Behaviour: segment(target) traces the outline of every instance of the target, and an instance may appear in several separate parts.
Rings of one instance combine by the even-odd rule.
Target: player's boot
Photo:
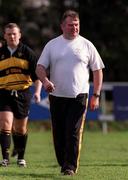
[[[20,167],[27,167],[26,162],[24,159],[18,159],[17,161],[17,165]]]
[[[9,164],[9,160],[8,159],[4,159],[0,162],[0,166],[5,167],[7,167]]]

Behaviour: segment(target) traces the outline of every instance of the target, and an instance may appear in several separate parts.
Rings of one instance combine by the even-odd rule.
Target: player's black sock
[[[13,157],[17,155],[17,147],[16,146],[17,142],[16,144],[17,138],[15,137],[17,137],[14,132],[12,132],[12,136],[13,144],[14,147],[13,148],[12,155],[11,156]]]
[[[28,135],[27,134],[23,135],[19,133],[15,133],[17,132],[13,133],[14,148],[17,150],[18,154],[18,159],[24,159],[24,155],[26,146],[27,140]]]
[[[11,142],[11,137],[10,133],[9,133],[5,131],[1,131],[0,134],[0,141],[2,153],[3,159],[8,159],[9,161],[9,153]]]

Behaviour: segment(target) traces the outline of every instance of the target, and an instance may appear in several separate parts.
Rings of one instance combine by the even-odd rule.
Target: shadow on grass
[[[97,163],[91,164],[87,163],[87,164],[84,165],[84,164],[79,165],[82,167],[87,166],[95,166],[93,167],[98,166],[109,166],[107,167],[114,166],[128,166],[128,163]]]
[[[29,172],[25,172],[23,171],[19,172],[13,171],[9,171],[11,170],[3,167],[1,168],[2,172],[0,172],[0,176],[6,177],[6,178],[10,180],[11,179],[15,179],[17,180],[17,178],[20,179],[42,179],[40,180],[46,179],[59,180],[63,179],[63,180],[65,179],[63,175],[59,172],[57,173],[53,173],[53,171],[52,171],[48,173],[42,172],[43,173],[30,172],[30,170],[29,168]],[[49,169],[49,167],[54,168],[58,167],[57,165],[53,165],[51,166],[47,166]],[[28,169],[26,168],[24,169],[22,169],[26,171]]]
[[[1,171],[0,176],[3,176],[10,180],[15,179],[17,180],[18,177],[18,180],[21,179],[32,179],[30,180],[34,179],[38,179],[39,180],[39,179],[43,180],[43,179],[47,180],[45,179],[60,180],[66,180],[69,178],[67,177],[63,177],[65,176],[61,174],[49,173],[44,173],[40,174],[30,173],[25,173],[11,172],[6,173],[6,176],[4,172],[2,172]]]
[[[36,178],[40,179],[44,178],[45,179],[49,178],[53,179],[53,178],[60,179],[58,175],[57,174],[50,173],[52,174],[48,173],[41,174],[29,173],[25,173],[11,172],[6,173],[6,176],[5,173],[3,171],[2,173],[1,171],[0,176],[5,176],[8,178],[13,179],[17,178],[16,179],[18,178],[16,177],[20,177],[20,179],[24,179],[28,178],[33,179],[38,179]],[[58,178],[56,177],[58,176]]]

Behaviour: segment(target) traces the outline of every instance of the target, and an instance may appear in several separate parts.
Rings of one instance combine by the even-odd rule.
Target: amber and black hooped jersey
[[[6,45],[5,45],[1,48],[0,49],[0,89],[13,90],[22,90],[27,88],[32,85],[32,81],[33,83],[36,79],[37,81],[37,75],[36,77],[35,71],[37,60],[37,58],[34,53],[29,47],[22,43],[20,43],[17,48],[15,52],[11,55],[11,54]]]

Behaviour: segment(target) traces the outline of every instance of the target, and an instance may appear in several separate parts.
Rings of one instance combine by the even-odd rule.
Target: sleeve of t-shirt
[[[90,63],[89,64],[92,71],[99,70],[99,69],[103,69],[104,68],[104,64],[97,50],[93,44],[90,44],[89,53],[90,51]]]

